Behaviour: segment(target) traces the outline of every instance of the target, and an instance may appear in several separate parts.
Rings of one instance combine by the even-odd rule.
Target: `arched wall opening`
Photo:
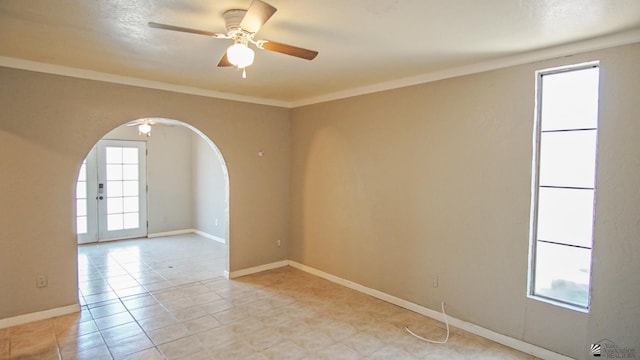
[[[146,179],[148,187],[146,203],[146,218],[148,222],[145,237],[156,237],[194,233],[224,244],[225,248],[224,268],[228,273],[229,265],[229,176],[225,160],[220,150],[210,138],[193,125],[174,119],[154,117],[133,120],[109,131],[96,144],[106,141],[145,142],[147,154]],[[137,124],[144,120],[152,121],[150,137],[140,133]],[[76,231],[80,232],[79,219],[83,211],[80,200],[76,200]],[[87,190],[87,197],[91,199],[92,195]],[[86,166],[80,170],[86,174]],[[97,198],[98,188],[93,195]]]
[[[2,68],[0,72],[0,104],[4,111],[0,127],[0,161],[2,165],[0,195],[5,206],[0,210],[4,241],[0,253],[0,286],[7,296],[0,296],[0,324],[14,324],[71,312],[78,310],[78,250],[75,226],[75,189],[80,165],[93,145],[111,130],[129,121],[151,115],[159,115],[188,123],[207,135],[222,152],[229,176],[229,235],[228,266],[230,275],[238,271],[280,261],[287,258],[289,239],[289,219],[291,131],[290,109],[122,84],[90,80],[25,70]],[[47,276],[48,286],[40,289],[36,285],[36,275]],[[154,128],[152,138],[159,135]]]

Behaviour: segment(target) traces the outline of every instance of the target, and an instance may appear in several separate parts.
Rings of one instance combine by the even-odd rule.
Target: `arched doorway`
[[[91,243],[100,242],[100,247],[79,246],[78,270],[81,301],[87,303],[140,293],[179,282],[186,283],[193,280],[203,280],[187,273],[188,266],[206,267],[209,260],[224,263],[224,271],[228,271],[229,177],[223,156],[213,141],[196,128],[178,120],[159,118],[148,118],[152,121],[150,137],[140,133],[138,127],[123,125],[114,129],[103,137],[92,150],[79,173],[77,191],[77,197],[76,230],[87,230],[88,226],[78,220],[93,215],[96,219],[99,212],[81,202],[96,199],[97,206],[103,206],[103,222],[122,213],[126,215],[145,210],[147,214],[140,215],[140,225],[144,227],[144,234],[136,233],[132,236],[103,237],[100,231],[94,232],[100,235]],[[130,159],[90,165],[90,157],[106,159],[107,155],[95,153],[109,148],[119,155],[134,147],[141,149],[137,152],[146,164],[146,171],[140,165],[136,170],[140,175],[125,177],[126,170],[116,171],[115,175],[103,174],[103,179],[90,183],[91,172],[99,173],[98,169],[109,167],[133,168],[138,163]],[[145,203],[126,210],[126,201],[134,198],[131,193],[124,193],[125,186],[114,186],[117,191],[110,191],[110,185],[135,181],[140,193],[145,191],[147,196]],[[135,264],[136,259],[141,259],[144,251],[154,254],[154,263]],[[211,259],[185,260],[189,251],[199,252],[196,256],[210,255]],[[145,248],[151,241],[162,248]],[[129,239],[115,244],[102,241]],[[99,270],[100,278],[93,274],[88,270]],[[215,242],[209,250],[204,249],[205,245]],[[181,259],[171,257],[177,254],[183,254]],[[111,250],[106,256],[99,251]],[[109,209],[108,203],[116,204]]]

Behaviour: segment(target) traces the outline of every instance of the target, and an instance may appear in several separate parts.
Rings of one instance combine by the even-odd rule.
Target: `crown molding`
[[[46,63],[38,62],[16,58],[0,56],[0,66],[37,72],[112,83],[154,89],[220,99],[237,101],[256,104],[283,107],[289,107],[289,103],[285,101],[246,96],[230,93],[216,91],[193,87],[177,85],[168,83],[106,73]]]
[[[352,97],[426,83],[461,76],[540,61],[618,46],[640,42],[640,28],[628,31],[614,34],[571,43],[524,53],[458,67],[424,74],[341,91],[291,102],[288,107],[293,108]]]
[[[325,94],[320,96],[291,101],[269,99],[216,91],[149,80],[46,63],[38,62],[16,58],[0,56],[0,66],[45,73],[99,81],[154,89],[235,101],[288,108],[293,108],[373,93],[421,84],[430,82],[518,65],[598,50],[640,42],[640,28],[623,32],[524,53],[458,67],[423,74],[351,89]]]

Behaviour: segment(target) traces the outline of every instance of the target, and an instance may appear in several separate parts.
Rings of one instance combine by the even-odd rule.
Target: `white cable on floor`
[[[405,330],[415,337],[423,341],[436,344],[443,344],[447,343],[449,337],[450,331],[447,316],[444,309],[445,305],[444,300],[442,303],[442,314],[443,314],[446,326],[446,331],[447,331],[445,339],[441,341],[439,341],[427,339],[418,335],[413,332],[406,326],[405,325]]]

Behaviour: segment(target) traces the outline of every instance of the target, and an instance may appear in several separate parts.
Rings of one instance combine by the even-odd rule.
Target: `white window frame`
[[[543,77],[549,75],[567,72],[577,71],[600,67],[598,60],[592,62],[584,63],[536,71],[536,80],[535,87],[536,101],[535,106],[533,150],[532,177],[532,192],[530,226],[530,238],[529,259],[528,280],[527,289],[529,298],[578,311],[587,313],[589,310],[592,287],[593,261],[593,231],[591,234],[591,246],[588,248],[590,252],[590,267],[587,300],[586,306],[560,299],[542,295],[535,293],[536,251],[539,239],[537,239],[538,215],[538,206],[540,183],[540,168],[542,108]],[[593,197],[594,195],[592,221],[595,222],[595,205],[596,183],[594,178]],[[596,160],[597,158],[597,147],[598,131],[599,125],[596,125]],[[564,131],[580,131],[579,129],[561,130]],[[559,243],[561,245],[570,246],[572,245]],[[597,162],[595,165],[597,170]],[[599,115],[597,123],[599,122]]]

